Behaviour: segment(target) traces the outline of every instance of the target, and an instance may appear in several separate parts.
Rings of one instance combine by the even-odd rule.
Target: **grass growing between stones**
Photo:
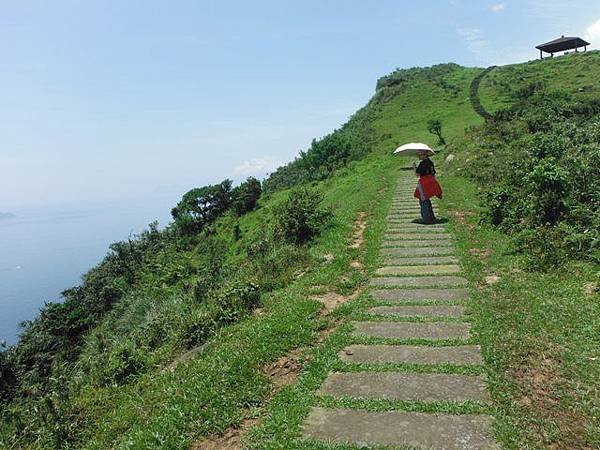
[[[497,409],[496,416],[497,439],[507,448],[558,448],[579,449],[598,448],[600,443],[600,298],[596,287],[599,280],[600,267],[591,264],[573,263],[557,271],[544,273],[525,271],[522,257],[513,253],[510,238],[490,227],[478,224],[477,190],[462,178],[446,177],[443,182],[447,195],[442,205],[451,217],[464,276],[477,286],[469,303],[473,320],[472,333],[481,344],[488,376],[488,387]]]
[[[366,293],[336,309],[332,314],[339,326],[322,344],[312,349],[308,354],[309,363],[295,385],[286,387],[270,402],[266,418],[262,424],[251,431],[247,444],[249,448],[347,449],[358,448],[350,445],[327,445],[302,438],[302,424],[312,406],[361,409],[372,411],[436,412],[453,414],[492,413],[493,407],[473,401],[459,402],[436,402],[402,401],[371,399],[341,398],[318,394],[318,389],[330,372],[392,372],[441,373],[463,375],[484,375],[484,368],[479,364],[465,365],[451,363],[425,364],[397,363],[376,364],[354,363],[341,360],[339,354],[345,347],[354,344],[414,345],[436,347],[467,345],[475,343],[475,339],[448,339],[442,340],[377,338],[353,334],[352,320],[367,320],[406,323],[430,323],[432,318],[379,316],[366,313],[364,309],[379,305],[389,305],[389,302],[379,301]],[[384,233],[384,227],[379,225],[366,241],[366,254],[372,256],[365,259],[365,270],[372,275],[382,260],[377,256]],[[427,304],[465,304],[465,300],[456,299],[448,301],[432,301]],[[452,318],[443,318],[437,322],[454,323],[460,321]],[[418,301],[407,301],[401,305],[424,304]]]

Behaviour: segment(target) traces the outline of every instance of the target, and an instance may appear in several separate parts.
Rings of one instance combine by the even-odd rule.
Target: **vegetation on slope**
[[[576,100],[569,94],[547,91],[539,86],[524,93],[519,101],[509,108],[498,112],[483,126],[470,130],[460,144],[458,163],[462,165],[465,173],[481,187],[482,202],[485,206],[483,220],[493,224],[514,236],[522,250],[536,267],[558,266],[568,258],[600,262],[600,98]]]
[[[31,337],[15,348],[0,353],[3,398],[0,446],[11,448],[184,448],[206,436],[222,433],[252,417],[263,419],[246,440],[254,448],[302,448],[300,426],[310,405],[321,401],[314,392],[329,371],[338,367],[336,353],[347,341],[349,329],[341,320],[354,317],[365,296],[358,296],[328,317],[311,295],[330,294],[353,297],[377,265],[377,249],[399,162],[389,155],[391,149],[405,141],[430,141],[428,124],[442,123],[444,138],[457,157],[441,179],[447,194],[444,204],[458,237],[462,264],[469,277],[480,285],[469,304],[483,352],[495,406],[497,439],[508,448],[584,448],[600,444],[598,429],[600,375],[594,362],[598,357],[597,264],[560,260],[560,269],[534,273],[505,231],[537,229],[542,208],[532,209],[525,224],[511,219],[518,209],[494,226],[485,222],[495,216],[479,194],[497,188],[513,163],[523,160],[523,149],[536,143],[538,150],[555,141],[566,143],[574,135],[592,152],[597,134],[570,135],[574,126],[593,129],[594,106],[580,115],[579,99],[594,96],[594,90],[569,89],[574,97],[552,94],[582,69],[578,56],[497,69],[487,76],[506,77],[516,94],[502,95],[500,81],[492,86],[486,76],[481,83],[481,99],[487,110],[518,104],[485,125],[469,103],[469,85],[481,70],[449,65],[395,72],[379,81],[373,99],[338,130],[315,143],[295,161],[275,172],[260,188],[254,181],[234,189],[227,182],[190,191],[173,210],[175,222],[164,231],[152,227],[139,238],[116,244],[104,261],[86,275],[82,286],[67,292],[66,306],[52,305],[29,326]],[[277,391],[265,368],[298,347],[304,372],[297,383]],[[560,119],[544,130],[529,130],[523,117],[536,117],[536,106],[548,101]],[[364,248],[349,247],[349,238],[359,212],[367,224]],[[553,162],[553,170],[570,170],[579,145],[567,145]],[[502,186],[512,200],[523,197],[524,183],[516,176]],[[360,407],[422,410],[423,405],[354,405]],[[535,73],[547,77],[544,93],[533,83]],[[568,184],[561,201],[573,202],[573,184]],[[490,286],[483,281],[486,274],[499,275],[501,281]],[[581,225],[579,216],[562,216],[560,221]],[[548,154],[531,150],[528,161]],[[596,61],[595,53],[588,53],[586,62]],[[597,66],[588,72],[597,77],[600,73]],[[514,73],[529,73],[524,81]],[[342,323],[331,335],[327,329]]]
[[[131,240],[114,244],[102,263],[85,275],[82,285],[65,291],[63,302],[48,304],[38,318],[26,324],[20,344],[0,354],[3,405],[0,441],[4,447],[77,447],[150,446],[179,448],[193,437],[217,430],[239,419],[240,410],[268,395],[260,367],[290,348],[309,342],[320,323],[312,321],[318,304],[307,299],[304,279],[343,290],[355,287],[364,277],[350,271],[345,241],[359,207],[365,213],[377,207],[371,203],[390,182],[394,160],[375,156],[416,131],[427,137],[426,127],[413,119],[407,107],[396,102],[401,97],[413,103],[426,92],[441,114],[453,114],[457,88],[469,82],[457,65],[444,70],[423,71],[409,83],[380,88],[372,101],[333,135],[314,142],[309,151],[264,182],[265,196],[255,179],[233,189],[230,182],[190,190],[172,210],[174,223],[162,231],[153,226]],[[327,261],[322,258],[322,248],[336,244],[334,271],[325,279],[314,271]],[[272,309],[265,320],[281,332],[281,346],[273,345],[277,330],[261,329],[261,319],[251,317],[251,311],[258,307]],[[228,332],[258,336],[245,347],[236,346],[227,338]],[[391,130],[376,141],[374,123]],[[203,379],[192,376],[190,366],[201,371]],[[235,366],[226,365],[223,358],[237,361]],[[400,106],[404,111],[400,119],[394,110]],[[294,185],[303,185],[292,191],[280,190]],[[398,119],[408,130],[398,130]],[[427,120],[438,118],[427,113]]]
[[[451,143],[450,150],[457,155],[444,179],[447,194],[444,203],[453,216],[463,268],[471,279],[481,285],[472,297],[472,309],[485,356],[490,390],[496,404],[497,429],[500,442],[508,448],[551,448],[578,449],[597,448],[600,444],[600,371],[598,367],[600,334],[599,256],[600,166],[600,91],[600,53],[595,52],[499,68],[493,71],[482,96],[497,110],[486,124],[470,129],[464,137]]]

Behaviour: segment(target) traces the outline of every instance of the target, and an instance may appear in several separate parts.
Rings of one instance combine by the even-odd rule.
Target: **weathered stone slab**
[[[448,306],[429,305],[425,306],[379,306],[368,309],[368,313],[372,314],[397,316],[404,317],[461,317],[464,313],[464,307],[460,306]]]
[[[405,230],[413,229],[418,230],[424,231],[435,230],[446,230],[445,224],[441,223],[432,224],[414,223],[401,223],[392,218],[393,219],[387,219],[387,224],[389,229],[395,228]]]
[[[421,219],[421,214],[417,212],[406,212],[402,211],[402,212],[395,211],[390,213],[387,217],[389,220],[393,220],[398,219],[399,221],[403,221],[407,220],[412,222],[416,220]]]
[[[440,265],[458,263],[458,259],[453,256],[441,256],[419,257],[406,257],[402,258],[398,257],[389,257],[389,256],[385,258],[386,263],[396,265]]]
[[[481,376],[470,376],[451,374],[432,374],[381,372],[351,372],[349,373],[330,373],[320,389],[321,394],[339,397],[344,396],[356,398],[430,402],[448,401],[457,402],[471,401],[484,402],[489,401],[485,378]]]
[[[421,209],[417,206],[418,207],[411,207],[411,205],[403,204],[395,204],[397,205],[392,205],[390,209],[388,210],[388,214],[398,213],[406,211],[412,211],[410,212],[420,213]]]
[[[400,206],[394,206],[388,210],[388,217],[395,216],[400,217],[404,217],[408,211],[408,213],[420,216],[421,214],[421,210],[419,209],[413,209],[406,206],[402,206],[398,205]]]
[[[447,231],[447,228],[443,225],[439,224],[439,225],[410,224],[402,224],[388,221],[386,231],[391,232],[417,232],[422,233],[431,232],[438,233]]]
[[[419,275],[451,274],[457,274],[461,272],[459,265],[431,265],[409,266],[397,266],[388,266],[377,269],[376,274],[382,276],[396,276]]]
[[[391,277],[374,277],[370,282],[370,286],[381,287],[422,287],[445,286],[464,286],[468,284],[468,282],[465,278],[454,276],[434,276],[404,277]]]
[[[404,345],[365,345],[358,344],[351,345],[342,350],[339,355],[342,360],[353,363],[376,364],[398,364],[402,363],[413,364],[423,364],[427,365],[438,364],[479,365],[483,363],[480,347],[477,345],[469,345],[445,347],[414,346]]]
[[[376,299],[396,302],[405,301],[430,300],[460,300],[467,299],[469,295],[468,291],[465,289],[385,289],[381,290],[375,290],[370,294]]]
[[[423,226],[397,226],[397,224],[387,225],[389,226],[385,229],[386,234],[394,234],[398,233],[403,234],[441,234],[448,233],[447,229],[442,227],[430,228],[426,228]]]
[[[420,240],[446,240],[451,238],[451,235],[448,233],[410,233],[394,230],[387,230],[385,238],[390,240],[395,239]]]
[[[402,216],[388,216],[386,219],[387,228],[392,229],[394,228],[403,230],[413,228],[421,228],[429,230],[439,228],[444,228],[444,224],[435,223],[433,224],[427,224],[421,223],[421,216],[417,215],[411,216],[404,215]]]
[[[417,206],[412,206],[414,207],[403,205],[392,205],[392,206],[389,211],[392,212],[398,212],[402,213],[407,212],[411,212],[420,213],[421,209]]]
[[[453,246],[453,241],[449,239],[441,240],[442,239],[434,240],[391,240],[387,239],[382,242],[382,246],[391,247],[434,247]]]
[[[375,446],[404,446],[414,448],[454,450],[495,450],[501,448],[493,441],[491,429],[493,418],[483,415],[471,415],[433,414],[395,411],[379,412],[345,409],[330,409],[313,407],[305,423],[304,434],[306,438],[336,443],[354,444],[360,447]]]
[[[434,246],[427,247],[385,247],[380,250],[383,257],[401,257],[424,256],[446,256],[453,255],[455,249],[451,246],[442,246],[444,247]]]
[[[445,339],[468,339],[470,336],[470,323],[464,323],[436,322],[435,323],[423,322],[390,322],[368,321],[361,321],[359,322],[352,322],[355,336],[365,336],[379,338],[404,339],[447,340]]]

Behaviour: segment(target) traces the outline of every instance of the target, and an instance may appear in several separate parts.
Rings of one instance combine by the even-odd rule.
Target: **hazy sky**
[[[372,95],[376,79],[396,68],[447,62],[481,66],[516,62],[538,57],[534,45],[564,35],[579,35],[600,44],[600,1],[528,0],[524,1],[446,0],[421,2],[373,0],[230,1],[24,0],[0,0],[0,211],[9,211],[19,207],[88,200],[92,202],[120,197],[149,196],[162,192],[177,192],[230,177],[239,180],[249,175],[263,175],[307,147],[312,138],[323,135],[341,124]]]

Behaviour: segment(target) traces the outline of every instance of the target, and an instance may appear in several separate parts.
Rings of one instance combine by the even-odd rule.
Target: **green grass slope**
[[[241,217],[223,216],[206,240],[218,244],[219,252],[200,241],[191,248],[167,250],[164,258],[146,269],[139,285],[99,325],[85,335],[85,347],[65,385],[37,401],[2,405],[1,448],[177,449],[194,448],[207,440],[252,425],[242,440],[249,448],[315,448],[301,440],[301,424],[310,406],[329,402],[315,393],[329,370],[350,370],[335,357],[349,339],[348,319],[357,318],[359,306],[370,300],[363,295],[353,297],[377,267],[379,243],[399,170],[406,162],[390,155],[395,146],[408,141],[425,141],[435,146],[436,140],[427,130],[427,121],[441,120],[442,132],[451,150],[458,153],[467,128],[484,124],[469,102],[469,84],[482,69],[446,64],[429,68],[397,71],[379,80],[374,96],[338,133],[351,140],[351,157],[331,163],[324,177],[303,180],[302,170],[280,172],[274,186],[305,184],[322,193],[322,206],[332,211],[332,218],[316,239],[300,246],[275,247],[265,255],[252,248],[259,247],[278,207],[291,191],[274,189],[262,197],[257,209]],[[597,368],[598,294],[587,294],[581,287],[594,282],[598,268],[588,264],[543,274],[528,272],[506,235],[482,223],[477,186],[443,163],[446,154],[443,149],[436,160],[447,195],[442,205],[457,236],[462,266],[478,288],[469,304],[478,341],[482,343],[494,406],[488,411],[497,417],[496,438],[507,448],[592,448],[600,444],[598,429],[600,377]],[[578,95],[594,95],[600,76],[600,54],[592,53],[498,68],[481,81],[480,101],[492,111],[513,102],[515,92],[541,77],[554,88],[566,88]],[[189,346],[180,340],[205,322],[205,311],[189,299],[198,273],[214,270],[215,260],[225,261],[233,282],[242,277],[260,280],[260,299],[251,309],[210,328],[211,332]],[[84,367],[115,364],[115,355],[127,355],[125,368],[133,373],[119,382],[98,383]],[[294,383],[282,387],[270,368],[283,358],[291,358],[299,374]],[[330,315],[323,314],[322,304],[310,297],[325,294],[354,298]],[[343,406],[377,409],[428,410],[423,404],[357,403]],[[352,247],[358,219],[366,225],[363,246]],[[158,323],[165,342],[150,351],[148,336],[154,334]],[[128,342],[145,343],[116,353],[108,350]],[[500,283],[486,285],[485,275],[499,275]],[[452,411],[448,405],[437,405],[431,409]],[[469,159],[460,154],[457,161]]]
[[[371,137],[365,158],[345,163],[324,181],[308,183],[323,194],[322,206],[332,211],[333,218],[316,241],[297,247],[281,247],[255,261],[246,249],[262,246],[263,231],[271,225],[274,209],[290,194],[286,189],[264,195],[256,210],[238,218],[227,215],[218,220],[212,232],[191,245],[174,237],[135,270],[131,287],[118,286],[126,293],[84,337],[79,356],[67,355],[76,363],[53,361],[51,380],[26,381],[29,391],[2,408],[3,427],[0,433],[0,444],[7,448],[184,448],[205,436],[221,433],[261,408],[273,388],[263,369],[294,348],[312,346],[329,322],[320,316],[320,303],[309,298],[309,293],[328,292],[347,294],[365,282],[368,272],[349,265],[356,258],[372,269],[376,256],[372,248],[367,253],[348,247],[354,223],[360,211],[367,221],[369,242],[379,229],[399,165],[405,164],[389,154],[396,145],[407,140],[433,141],[425,126],[429,119],[442,119],[447,140],[460,135],[465,126],[478,123],[479,119],[470,109],[467,89],[474,70],[445,64],[434,68],[395,72],[392,86],[379,87],[373,99],[349,121],[350,132]],[[249,315],[242,310],[205,307],[197,302],[196,276],[209,274],[231,283],[242,277],[259,280],[261,295],[255,314]],[[119,257],[117,262],[129,264],[126,257]],[[36,351],[28,346],[27,355]]]
[[[515,103],[521,93],[541,83],[551,90],[560,90],[573,94],[575,98],[598,97],[600,93],[600,51],[585,52],[531,61],[526,63],[502,66],[494,69],[482,80],[479,90],[479,96],[482,104],[487,111],[491,113]]]

